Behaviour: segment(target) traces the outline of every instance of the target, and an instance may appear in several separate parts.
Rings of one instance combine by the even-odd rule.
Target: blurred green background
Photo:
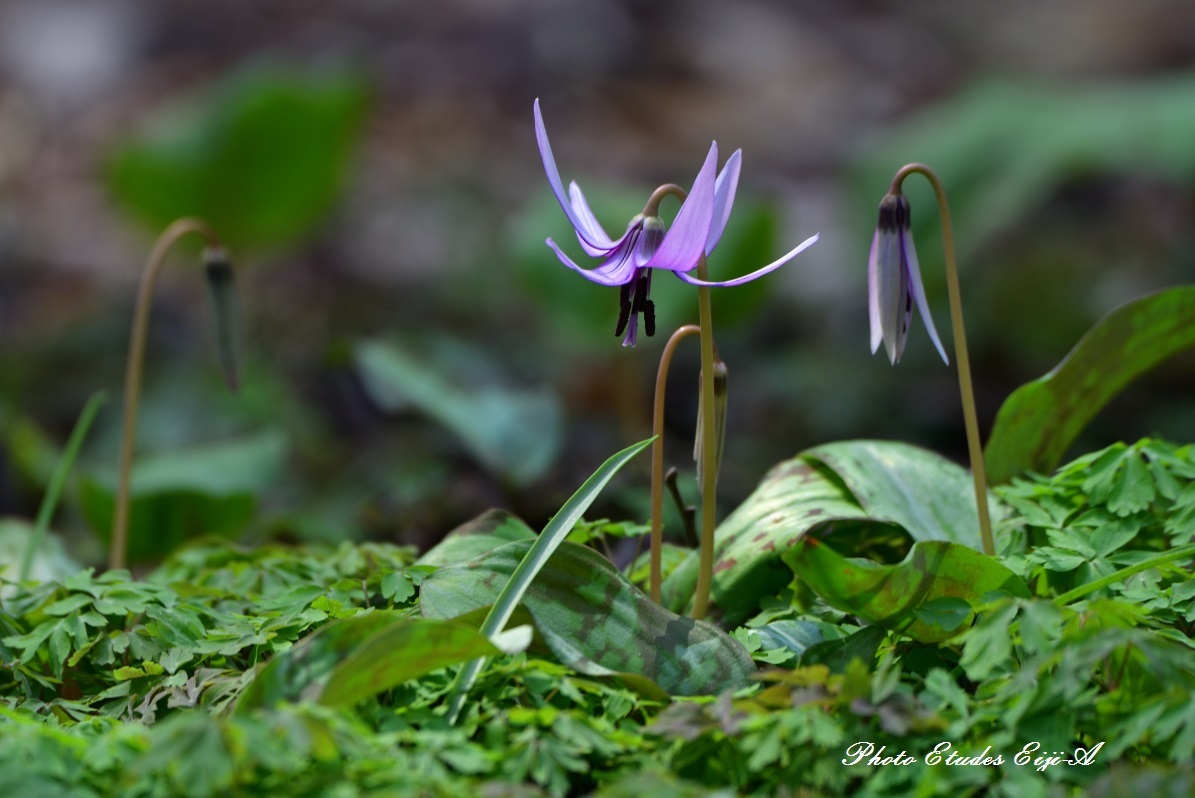
[[[0,3],[0,516],[32,517],[73,420],[93,390],[110,393],[54,524],[82,560],[99,558],[112,500],[124,360],[136,281],[153,236],[177,215],[203,215],[225,237],[238,271],[244,335],[245,384],[237,396],[224,391],[212,344],[196,246],[178,248],[157,289],[142,406],[133,536],[144,560],[203,531],[258,539],[386,539],[426,546],[489,506],[506,506],[538,527],[606,455],[648,434],[652,382],[665,334],[625,351],[614,335],[618,295],[564,269],[542,242],[552,235],[581,257],[543,176],[532,128],[531,101],[539,96],[563,177],[581,182],[608,231],[619,232],[659,182],[690,184],[711,140],[745,153],[738,203],[710,274],[728,278],[767,263],[815,231],[822,241],[791,264],[752,285],[714,292],[718,346],[730,369],[730,416],[719,502],[734,507],[773,463],[824,441],[863,437],[903,439],[966,460],[955,371],[938,362],[919,320],[899,369],[868,353],[865,264],[878,202],[898,166],[917,159],[937,168],[951,197],[983,430],[1014,387],[1051,369],[1094,321],[1124,301],[1195,276],[1195,28],[1174,24],[1189,7],[1181,0],[1047,4],[1028,2],[560,2],[338,3],[263,1],[27,0]],[[1151,434],[1195,441],[1195,356],[1179,356],[1117,399],[1088,430],[1076,450]],[[906,182],[925,281],[939,331],[949,337],[939,230],[928,186]],[[668,461],[690,472],[698,352],[682,347],[670,383]],[[653,292],[662,331],[697,319],[693,289],[660,275]],[[644,517],[646,459],[606,494],[597,514]]]

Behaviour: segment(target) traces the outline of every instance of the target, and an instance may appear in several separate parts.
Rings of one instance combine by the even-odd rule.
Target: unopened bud
[[[212,302],[213,317],[213,327],[221,369],[230,390],[235,391],[239,388],[240,376],[239,327],[239,312],[236,286],[233,271],[226,252],[218,248],[208,248],[203,253],[206,277]]]
[[[714,431],[715,437],[712,448],[712,455],[714,459],[715,482],[716,486],[724,445],[728,397],[728,368],[721,359],[716,359],[713,365],[713,395]],[[705,409],[699,401],[694,451],[694,459],[697,464],[698,475],[704,473],[704,465],[705,447],[703,439],[703,415]],[[704,392],[699,390],[699,395],[704,397]],[[699,479],[699,490],[703,480]],[[701,379],[706,378],[703,373]]]

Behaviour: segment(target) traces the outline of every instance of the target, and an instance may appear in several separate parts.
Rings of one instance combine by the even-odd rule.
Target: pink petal
[[[592,257],[604,257],[622,241],[614,242],[606,233],[591,210],[578,184],[573,180],[569,187],[571,206],[582,227],[578,229],[578,239],[583,249]],[[589,241],[597,242],[597,246],[590,245]]]
[[[883,338],[883,334],[880,311],[878,277],[878,264],[880,232],[877,228],[873,237],[868,262],[868,299],[871,342],[871,353],[874,354],[878,350]]]
[[[715,141],[711,146],[706,159],[686,199],[674,221],[647,267],[685,272],[694,268],[705,247],[713,214],[715,171],[717,156],[717,146]]]
[[[945,363],[949,366],[949,361],[934,325],[929,309],[920,274],[919,265],[910,231],[904,230],[900,236],[905,260],[907,264],[910,286],[916,305],[922,316],[924,323],[933,343]]]
[[[539,105],[538,97],[534,103],[534,111],[536,135],[541,156],[547,177],[558,201],[582,242],[595,249],[602,249],[602,240],[593,240],[584,222],[580,219],[567,199],[562,181],[551,150]]]
[[[708,256],[719,242],[729,217],[734,200],[741,168],[741,150],[736,150],[730,157],[717,177],[715,184],[714,204],[710,231],[705,246],[705,252]]]
[[[714,287],[727,287],[739,285],[749,282],[774,270],[787,262],[806,249],[818,240],[820,234],[815,234],[774,262],[744,276],[724,281],[704,281],[679,271],[675,272],[676,276],[683,281],[692,285]]]
[[[632,258],[627,257],[627,253],[620,250],[616,250],[613,257],[594,269],[585,269],[576,264],[568,255],[564,253],[552,239],[548,238],[545,242],[555,253],[562,263],[593,282],[608,286],[620,286],[630,281],[635,271],[635,265]]]

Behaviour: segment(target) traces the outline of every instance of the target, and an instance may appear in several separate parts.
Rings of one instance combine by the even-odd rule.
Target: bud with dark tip
[[[226,382],[232,391],[238,391],[240,378],[239,325],[239,306],[233,270],[226,252],[219,248],[209,248],[204,251],[205,272],[213,309],[213,327],[220,365]]]

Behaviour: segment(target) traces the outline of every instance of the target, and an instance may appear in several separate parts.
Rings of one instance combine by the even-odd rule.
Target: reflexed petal
[[[579,218],[566,196],[563,184],[552,153],[537,98],[534,103],[535,126],[537,141],[548,180],[563,210],[576,231],[579,238],[590,247],[597,249],[602,248],[602,240],[593,240],[583,221]]]
[[[585,269],[578,265],[562,251],[552,239],[548,238],[545,242],[555,253],[562,263],[593,282],[608,286],[619,286],[629,282],[635,272],[635,266],[632,258],[626,256],[630,253],[623,248],[616,250],[606,262],[593,269]]]
[[[868,299],[871,341],[871,354],[875,353],[883,339],[878,286],[878,261],[880,232],[877,228],[871,247],[868,262]]]
[[[573,180],[568,188],[572,207],[577,219],[582,225],[578,232],[578,239],[583,249],[592,257],[603,257],[616,247],[619,242],[615,242],[607,235],[590,208],[578,184]],[[591,245],[589,241],[596,242],[597,246]],[[583,236],[581,230],[585,231]]]
[[[927,330],[937,350],[945,363],[949,366],[949,362],[930,315],[921,277],[913,240],[910,232],[906,229],[900,236],[904,259],[907,265],[907,270],[909,287],[917,307],[921,314]]]
[[[677,277],[688,284],[699,286],[718,287],[726,287],[740,285],[751,281],[778,268],[806,249],[818,240],[820,234],[815,234],[777,260],[747,275],[729,280],[721,281],[704,281],[679,271],[675,272]]]
[[[736,150],[730,157],[717,177],[715,184],[714,204],[711,225],[705,247],[705,252],[708,256],[717,245],[723,232],[732,208],[735,197],[741,166],[741,150]]]
[[[688,271],[694,268],[703,252],[709,233],[713,210],[715,171],[717,156],[717,146],[715,141],[711,146],[706,159],[683,205],[648,266],[677,271]]]

